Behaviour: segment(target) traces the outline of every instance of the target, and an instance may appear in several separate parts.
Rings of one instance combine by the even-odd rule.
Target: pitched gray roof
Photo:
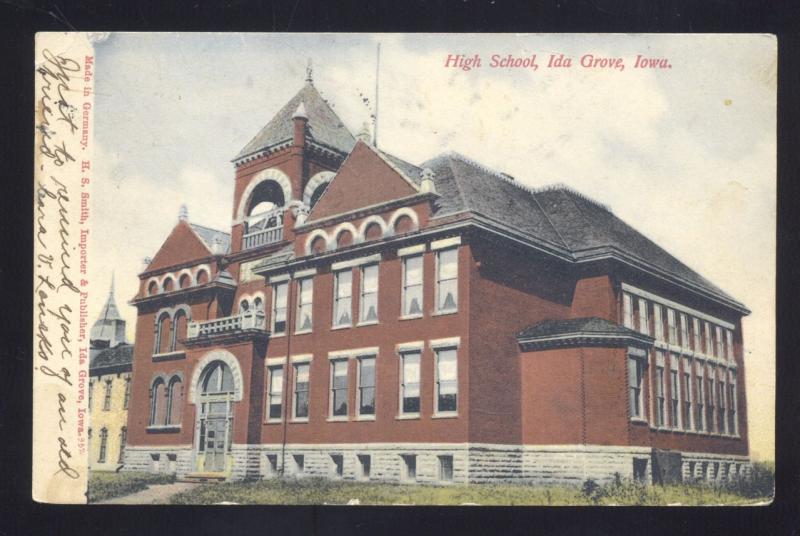
[[[192,223],[190,223],[191,228],[196,232],[210,250],[215,253],[225,254],[230,251],[230,234],[225,232]]]
[[[302,101],[308,118],[308,135],[310,139],[317,143],[346,154],[350,152],[355,144],[356,140],[340,119],[311,83],[307,83],[267,124],[238,154],[234,160],[238,159],[279,143],[293,138],[294,129],[292,117]]]
[[[520,339],[552,336],[576,333],[595,334],[632,335],[639,334],[635,331],[613,322],[597,317],[586,317],[584,318],[563,319],[555,320],[546,320],[524,329],[516,336]]]
[[[123,343],[113,348],[109,348],[102,351],[95,356],[90,365],[91,370],[108,368],[113,367],[118,367],[122,368],[129,367],[132,365],[134,345]]]
[[[717,297],[739,309],[747,311],[743,305],[613,214],[608,208],[565,186],[556,186],[535,190],[516,183],[511,177],[492,170],[464,156],[451,152],[436,157],[421,165],[434,170],[436,190],[441,195],[434,203],[435,216],[442,216],[462,211],[476,213],[522,233],[536,241],[578,261],[600,254],[618,254],[673,276]]]

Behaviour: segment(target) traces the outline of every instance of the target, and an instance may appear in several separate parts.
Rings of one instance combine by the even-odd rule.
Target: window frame
[[[329,360],[329,404],[328,419],[332,421],[344,421],[349,420],[350,412],[349,395],[350,397],[349,386],[350,375],[349,372],[349,358],[345,357],[334,358]],[[336,408],[335,404],[337,391],[344,391],[345,414],[341,415],[335,415]],[[334,381],[336,369],[338,365],[343,365],[345,374],[344,373],[345,382],[344,387],[335,387]]]
[[[292,363],[293,380],[292,399],[292,422],[308,422],[310,415],[310,368],[311,364],[308,360],[301,362]],[[306,393],[306,415],[302,416],[298,416],[298,392],[298,383],[299,371],[301,367],[308,367],[308,378],[304,392]]]
[[[100,439],[100,443],[98,451],[98,463],[106,463],[107,454],[108,448],[108,429],[104,426],[101,430],[99,435]]]
[[[434,359],[434,384],[433,417],[454,417],[458,415],[459,401],[459,388],[458,345],[445,345],[433,347]],[[449,351],[454,353],[454,360],[455,376],[454,380],[444,380],[454,382],[455,386],[455,410],[441,410],[439,405],[440,401],[440,396],[441,384],[439,367],[440,363],[440,354]]]
[[[655,371],[655,384],[654,388],[655,392],[655,423],[657,428],[664,428],[667,426],[666,419],[666,404],[665,381],[665,366],[656,364]]]
[[[271,326],[270,337],[278,337],[285,336],[289,329],[288,320],[288,308],[289,280],[276,282],[271,285],[272,289],[272,301],[270,325]],[[282,331],[276,331],[278,311],[283,309],[284,317],[283,321],[284,325]],[[282,307],[278,306],[279,287],[285,287],[285,293]]]
[[[438,466],[437,476],[437,480],[442,483],[452,483],[454,480],[454,456],[451,454],[443,454],[437,456]],[[450,465],[449,470],[449,478],[445,478],[445,460],[449,460]]]
[[[435,257],[434,315],[456,314],[459,310],[459,246],[441,249],[436,251]],[[450,282],[453,281],[455,289],[454,293],[455,303],[455,307],[450,309],[444,309],[440,308],[440,302],[441,286],[443,282]],[[455,277],[442,278],[440,272],[442,264],[441,259],[442,256],[450,253],[454,254]]]
[[[687,361],[684,360],[684,368],[681,374],[683,394],[681,403],[683,420],[682,425],[683,430],[688,431],[693,431],[693,405],[691,364]]]
[[[637,315],[636,315],[638,324],[637,329],[639,332],[647,335],[651,335],[650,318],[649,320],[648,302],[645,298],[639,297],[637,299]]]
[[[266,410],[265,412],[267,417],[266,422],[271,423],[282,422],[284,413],[283,412],[284,406],[283,402],[284,394],[285,372],[285,364],[267,366],[267,391]],[[272,417],[271,412],[273,404],[272,401],[276,395],[279,401],[279,417]],[[280,372],[280,378],[278,384],[280,392],[278,393],[273,392],[273,380],[275,372]]]
[[[375,420],[377,412],[377,355],[373,354],[365,354],[357,357],[356,378],[356,418],[359,420]],[[364,387],[361,383],[362,375],[362,368],[364,360],[372,360],[373,374],[373,382],[371,387]],[[373,390],[372,399],[372,413],[362,413],[363,389],[368,389],[370,388]]]
[[[333,272],[334,283],[333,288],[332,326],[332,329],[343,329],[353,327],[353,268],[347,268]],[[339,311],[339,302],[345,299],[349,300],[349,308],[348,323],[339,324],[337,318]],[[340,277],[345,274],[349,274],[349,292],[347,297],[339,297],[339,288],[341,284]]]
[[[670,367],[670,427],[674,429],[678,429],[682,428],[681,423],[682,418],[681,407],[681,399],[680,392],[681,388],[680,383],[680,373],[678,369]]]
[[[623,322],[623,326],[631,329],[635,329],[635,317],[633,303],[633,295],[627,292],[623,292],[622,311]]]
[[[125,377],[125,388],[123,398],[123,410],[127,410],[129,407],[131,391],[131,386],[132,380],[130,376]]]
[[[422,348],[403,350],[399,352],[400,357],[399,362],[400,366],[399,379],[400,384],[398,391],[399,395],[398,418],[419,418],[421,410],[421,382]],[[406,376],[405,372],[406,368],[406,359],[412,356],[416,356],[416,361],[418,381],[416,382],[417,388],[417,411],[405,411],[404,400],[408,397],[404,396],[407,388]]]
[[[125,449],[127,438],[127,426],[122,426],[120,430],[119,439],[119,453],[117,463],[120,464],[124,463],[124,459]]]
[[[698,368],[695,377],[695,385],[697,392],[697,401],[695,405],[696,414],[695,423],[695,430],[698,432],[707,432],[706,425],[706,411],[705,404],[706,400],[705,389],[706,391],[705,379],[701,369]],[[702,364],[697,366],[702,368]]]
[[[424,282],[425,278],[424,259],[424,253],[414,255],[410,255],[403,257],[402,262],[401,299],[401,310],[400,319],[414,319],[424,317]],[[406,313],[406,297],[410,289],[419,287],[419,301],[420,313]],[[418,260],[420,264],[420,279],[419,283],[413,284],[408,284],[408,264]]]
[[[628,378],[628,395],[630,420],[635,421],[646,422],[646,418],[644,409],[644,385],[645,373],[647,366],[645,357],[640,356],[628,353],[628,368],[627,372]],[[635,407],[631,403],[635,398],[637,402],[638,410],[634,412]],[[630,381],[635,378],[635,387]],[[633,391],[636,390],[635,397]]]
[[[417,459],[417,454],[400,454],[403,463],[401,475],[401,480],[405,482],[418,482]],[[412,464],[413,466],[413,475],[411,474]]]
[[[102,411],[106,411],[111,411],[112,403],[113,378],[104,380],[104,395]]]
[[[314,294],[314,276],[309,276],[297,279],[297,305],[295,321],[295,334],[304,334],[313,332],[314,318],[313,312]],[[308,306],[308,317],[310,321],[311,327],[307,328],[301,328],[301,324],[303,316],[303,308]],[[306,284],[310,284],[310,299],[307,303],[303,301],[303,288]]]
[[[359,305],[358,326],[373,325],[379,323],[379,303],[380,275],[380,263],[370,263],[360,266]],[[369,295],[374,295],[375,305],[375,309],[376,319],[369,320],[364,318],[365,312],[365,297]],[[375,269],[375,289],[369,293],[365,292],[366,270]]]

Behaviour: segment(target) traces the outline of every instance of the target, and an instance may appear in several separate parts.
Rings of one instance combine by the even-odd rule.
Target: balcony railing
[[[281,241],[283,238],[283,227],[276,227],[274,228],[266,229],[249,233],[243,235],[242,250],[250,249],[269,244]]]
[[[283,240],[283,231],[284,207],[280,207],[264,213],[252,215],[248,217],[245,223],[245,230],[242,241],[242,249],[245,250],[277,242]]]
[[[210,337],[222,335],[231,335],[250,330],[265,331],[266,327],[266,321],[264,313],[260,312],[250,312],[244,314],[220,318],[212,320],[197,322],[191,322],[188,324],[187,335],[187,339],[193,339]]]

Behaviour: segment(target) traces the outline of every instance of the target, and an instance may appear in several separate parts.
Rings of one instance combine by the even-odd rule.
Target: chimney
[[[295,146],[302,147],[305,145],[305,138],[308,119],[305,107],[302,101],[292,116],[292,118],[294,125],[294,135],[293,142]]]
[[[421,177],[420,192],[425,193],[436,193],[434,179],[435,175],[433,171],[429,168],[425,168],[421,173]]]

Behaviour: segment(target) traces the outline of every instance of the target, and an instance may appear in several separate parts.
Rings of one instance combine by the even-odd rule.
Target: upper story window
[[[375,416],[375,364],[376,360],[375,356],[360,356],[358,360],[358,416]]]
[[[643,359],[633,356],[628,356],[628,363],[629,397],[631,418],[636,419],[643,419],[643,385],[645,362]]]
[[[360,323],[374,323],[378,321],[378,280],[379,266],[375,264],[362,267],[360,306],[360,314],[359,319]]]
[[[112,383],[111,379],[105,381],[105,386],[103,407],[103,411],[109,411],[111,408]]]
[[[438,251],[437,256],[437,275],[436,282],[437,312],[455,312],[458,308],[458,249],[455,248]]]
[[[656,408],[656,426],[661,427],[665,425],[665,377],[664,378],[665,372],[663,366],[657,365],[655,373],[655,386]]]
[[[699,319],[693,317],[692,320],[693,350],[696,352],[702,352],[702,340],[701,325]]]
[[[294,365],[295,386],[294,393],[293,416],[296,419],[307,419],[309,415],[309,381],[310,363],[299,363]]]
[[[98,463],[105,463],[107,454],[108,431],[104,426],[100,432],[100,446],[99,450]]]
[[[685,430],[691,430],[692,408],[692,387],[690,367],[689,363],[687,360],[684,367],[682,387],[683,403],[683,421],[682,423]]]
[[[662,312],[663,310],[662,305],[654,302],[653,307],[654,330],[653,334],[656,340],[664,340],[664,328]]]
[[[352,322],[352,270],[349,269],[334,273],[334,314],[333,323],[334,327],[341,327],[350,326]]]
[[[312,330],[313,324],[313,278],[309,277],[308,278],[300,279],[298,283],[298,308],[296,324],[296,332],[307,332]]]
[[[187,337],[188,319],[184,310],[178,310],[173,317],[172,336],[170,346],[170,351],[183,350],[183,345],[182,341]]]
[[[667,314],[668,336],[668,342],[671,344],[677,344],[677,329],[675,309],[667,308]]]
[[[633,297],[628,293],[623,293],[623,325],[628,328],[635,329],[634,322]]]
[[[287,327],[287,314],[288,282],[283,282],[273,285],[273,300],[272,323],[272,331],[273,335],[278,334],[285,334]]]
[[[347,417],[348,413],[348,359],[331,360],[331,378],[330,382],[331,388],[330,399],[331,417]]]
[[[736,378],[736,371],[729,371],[730,377],[728,385],[729,394],[728,398],[729,404],[729,409],[728,413],[729,417],[729,432],[733,435],[738,435],[737,403]]]
[[[131,378],[126,376],[125,381],[125,386],[123,402],[123,409],[128,409],[130,399],[131,387]]]
[[[651,333],[649,323],[647,301],[642,298],[638,298],[638,328],[640,332],[648,335]]]
[[[156,327],[156,334],[154,342],[154,354],[166,353],[170,351],[171,343],[171,336],[172,322],[169,313],[163,312],[158,319]]]
[[[726,359],[731,362],[734,361],[733,340],[733,335],[731,330],[725,329],[726,342],[725,346],[726,350]]]
[[[400,413],[406,415],[410,414],[415,415],[419,414],[420,408],[420,362],[421,354],[419,351],[403,352],[401,358]]]
[[[680,401],[679,394],[680,388],[678,367],[675,367],[670,369],[670,426],[676,429],[679,425],[680,413]]]
[[[715,331],[715,356],[720,358],[724,358],[725,356],[723,345],[724,345],[722,332],[722,328],[716,325],[714,329]]]
[[[282,415],[283,381],[284,366],[270,367],[268,370],[269,377],[268,382],[268,405],[267,414],[270,421],[280,420]]]
[[[423,300],[423,257],[420,255],[416,256],[405,257],[403,261],[402,317],[411,317],[422,316],[423,312],[422,306]]]
[[[690,348],[689,337],[689,332],[688,319],[686,313],[680,313],[679,319],[680,321],[680,343],[682,347],[686,348]]]
[[[704,379],[701,373],[701,369],[697,369],[696,384],[697,400],[696,407],[695,426],[696,430],[701,431],[705,430],[705,412],[704,408],[705,402],[705,384]]]
[[[438,348],[435,350],[436,358],[436,366],[435,370],[436,374],[435,382],[436,388],[436,402],[435,413],[439,414],[454,413],[457,411],[458,388],[457,365],[457,352],[456,348]]]

